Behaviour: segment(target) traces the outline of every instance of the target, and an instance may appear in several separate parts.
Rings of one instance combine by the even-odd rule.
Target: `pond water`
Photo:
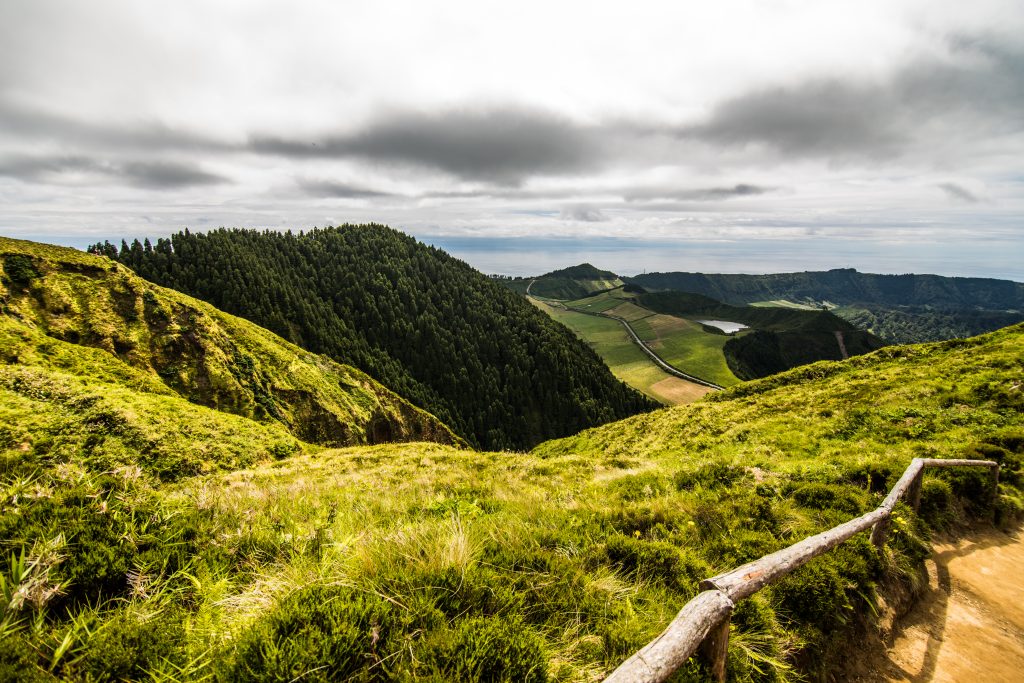
[[[732,334],[747,328],[747,326],[735,322],[715,320],[697,320],[696,322],[718,329],[727,334]]]

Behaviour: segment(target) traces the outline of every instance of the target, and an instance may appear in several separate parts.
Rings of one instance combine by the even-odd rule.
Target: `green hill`
[[[501,285],[459,261],[408,236],[380,225],[344,226],[295,234],[221,229],[205,234],[179,233],[154,244],[96,245],[93,250],[117,259],[146,279],[178,290],[257,323],[304,348],[360,368],[417,405],[433,413],[469,441],[491,449],[523,449],[547,439],[650,409],[656,404],[615,379],[594,353],[568,330]]]
[[[425,442],[335,449],[302,446],[303,452],[282,458],[297,445],[280,421],[261,422],[189,404],[144,366],[120,361],[108,350],[47,338],[23,344],[6,362],[0,398],[0,680],[324,681],[339,680],[597,680],[657,634],[696,591],[699,580],[815,533],[877,505],[912,457],[987,457],[1003,463],[996,517],[1008,524],[1023,511],[1021,460],[1024,456],[1024,325],[970,340],[915,347],[891,347],[843,362],[822,362],[731,389],[691,405],[660,410],[542,444],[529,454],[485,453]],[[876,622],[883,605],[906,600],[918,583],[930,534],[991,513],[985,474],[950,471],[927,476],[919,516],[901,506],[887,547],[879,552],[863,535],[736,607],[729,645],[730,680],[759,683],[806,675],[825,680]],[[24,308],[49,264],[13,259],[4,303]],[[73,277],[141,283],[110,263],[102,276],[87,259]],[[190,458],[219,458],[216,466],[164,472],[164,457],[174,453]],[[704,681],[708,675],[690,661],[677,680]],[[8,312],[9,325],[31,337],[31,324]],[[274,451],[243,460],[247,448]]]
[[[651,290],[670,290],[701,294],[734,305],[767,302],[809,303],[817,307],[828,303],[842,317],[890,342],[905,343],[965,337],[989,331],[1024,320],[1024,283],[996,279],[948,277],[916,274],[888,275],[860,273],[853,269],[836,269],[831,271],[770,274],[762,275],[685,273],[650,273],[625,279]]]
[[[142,394],[131,399],[141,405],[168,396],[263,423],[279,425],[302,441],[332,446],[424,439],[452,443],[459,440],[438,419],[408,403],[360,371],[302,350],[249,322],[224,313],[203,302],[154,285],[108,259],[68,249],[0,238],[0,256],[5,274],[0,285],[2,356],[5,387],[33,403],[40,386],[53,386],[58,406],[100,389],[95,383]],[[133,414],[144,422],[153,416]]]
[[[613,272],[600,270],[588,263],[553,271],[535,278],[519,278],[501,281],[502,285],[521,294],[529,293],[538,297],[561,300],[573,300],[614,288],[623,286],[623,281]]]

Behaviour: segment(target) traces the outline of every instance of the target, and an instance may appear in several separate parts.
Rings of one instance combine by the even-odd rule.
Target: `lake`
[[[745,325],[738,323],[728,321],[712,320],[697,320],[696,322],[713,327],[722,331],[727,334],[731,334],[748,328]]]

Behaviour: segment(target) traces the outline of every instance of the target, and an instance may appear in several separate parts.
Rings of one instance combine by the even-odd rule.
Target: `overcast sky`
[[[1024,4],[1018,0],[615,2],[410,2],[110,1],[4,0],[0,5],[0,234],[80,246],[96,241],[226,226],[300,229],[344,222],[384,222],[446,248],[484,270],[522,274],[585,260],[626,274],[646,269],[763,272],[849,266],[876,272],[931,272],[1024,279]]]

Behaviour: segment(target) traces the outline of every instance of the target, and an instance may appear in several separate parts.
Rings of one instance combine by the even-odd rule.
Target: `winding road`
[[[639,336],[626,319],[620,317],[601,312],[594,312],[566,306],[564,302],[553,299],[542,299],[531,294],[530,289],[536,280],[532,280],[527,287],[526,292],[527,296],[550,306],[556,306],[564,310],[570,311],[617,321],[623,325],[633,341],[657,366],[665,372],[680,379],[716,390],[722,390],[724,387],[681,371],[668,363],[654,352]]]

